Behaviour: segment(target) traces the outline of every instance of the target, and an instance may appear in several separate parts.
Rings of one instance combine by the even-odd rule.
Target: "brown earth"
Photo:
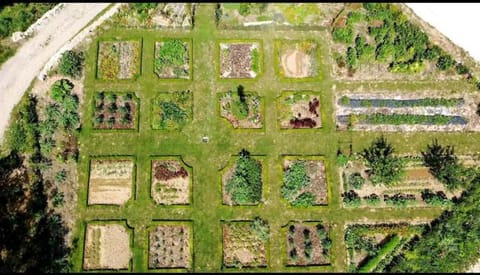
[[[159,225],[150,231],[149,244],[149,268],[155,269],[162,268],[191,268],[191,262],[190,229],[187,225]]]
[[[175,160],[159,161],[152,161],[152,174],[151,193],[154,200],[157,204],[173,205],[174,204],[190,204],[190,185],[191,179],[186,169],[182,166],[180,162]]]
[[[124,205],[131,197],[133,180],[132,176],[133,170],[133,162],[130,160],[92,160],[90,166],[90,174],[88,196],[88,204],[109,204]]]
[[[286,77],[299,78],[309,77],[311,69],[311,63],[310,56],[301,51],[297,49],[288,49],[281,57],[281,65],[283,69],[284,73]]]

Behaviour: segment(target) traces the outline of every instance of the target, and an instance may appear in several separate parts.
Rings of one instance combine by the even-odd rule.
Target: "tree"
[[[59,69],[62,74],[66,76],[75,77],[79,77],[81,74],[84,58],[83,52],[77,52],[69,50],[65,52],[64,52],[60,61]]]
[[[371,142],[370,147],[364,149],[361,155],[367,161],[367,165],[370,169],[369,173],[370,179],[374,184],[383,183],[387,185],[391,185],[398,182],[403,178],[404,174],[405,162],[400,158],[393,155],[394,149],[390,143],[382,136]]]
[[[427,145],[427,150],[421,152],[423,158],[423,162],[429,169],[430,173],[435,176],[438,180],[445,184],[448,189],[452,190],[463,185],[461,181],[461,175],[463,174],[463,170],[454,152],[454,147],[449,145],[445,146],[438,144],[438,140],[434,138],[432,144]]]

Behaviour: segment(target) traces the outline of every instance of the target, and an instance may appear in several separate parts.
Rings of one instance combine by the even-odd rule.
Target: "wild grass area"
[[[139,53],[140,74],[133,78],[111,81],[98,79],[96,71],[98,43],[92,43],[86,54],[86,71],[82,112],[84,122],[79,138],[79,161],[78,222],[73,234],[77,244],[72,256],[73,271],[82,271],[86,225],[89,221],[111,221],[125,220],[132,233],[132,253],[131,272],[149,272],[149,230],[162,221],[182,222],[193,221],[189,233],[192,238],[193,255],[190,259],[166,271],[225,272],[223,237],[224,223],[232,221],[251,221],[257,216],[268,222],[269,238],[265,245],[265,258],[246,270],[273,272],[344,272],[349,270],[345,238],[346,224],[416,222],[427,222],[439,216],[443,209],[426,207],[390,208],[343,208],[337,160],[337,148],[359,152],[381,133],[361,131],[336,131],[334,101],[336,91],[362,87],[379,90],[403,90],[413,92],[427,88],[449,90],[459,94],[471,92],[474,88],[463,81],[423,81],[345,82],[331,78],[332,57],[318,62],[318,76],[305,82],[279,78],[275,68],[275,41],[286,38],[297,41],[313,41],[322,57],[331,53],[327,39],[331,39],[327,29],[310,30],[269,28],[246,30],[227,30],[215,27],[215,4],[201,4],[196,8],[194,28],[190,30],[168,29],[129,29],[111,26],[97,37],[97,41],[142,41]],[[135,156],[132,195],[124,205],[87,205],[90,158],[104,156]],[[295,156],[302,160],[304,156],[320,156],[325,163],[326,204],[297,207],[290,205],[282,196],[283,173],[282,168],[284,156]],[[242,149],[262,158],[262,200],[258,205],[222,205],[222,189],[220,171],[228,165],[233,155],[237,155]],[[188,205],[159,205],[151,196],[152,159],[178,155],[186,166],[191,167],[192,195]],[[284,226],[293,221],[319,221],[328,226],[329,245],[328,255],[311,265],[290,266],[285,262],[287,242]],[[139,100],[138,131],[97,131],[89,120],[94,112],[95,94],[99,91],[119,92],[134,91]],[[260,74],[253,79],[219,78],[219,41],[259,40]],[[236,129],[221,116],[219,110],[219,95],[240,85],[244,86],[246,91],[254,91],[262,100],[262,129]],[[479,133],[388,132],[383,135],[394,145],[397,154],[418,154],[435,137],[443,144],[455,144],[458,155],[480,153]],[[280,116],[277,101],[284,91],[295,92],[313,91],[320,104],[318,112],[321,118],[321,128],[281,130],[278,120]],[[191,41],[192,56],[189,67],[189,79],[176,80],[160,79],[155,72],[155,43],[166,38]],[[162,124],[157,104],[162,95],[169,95],[179,91],[190,91],[191,111],[186,117],[166,116]],[[183,114],[170,103],[172,114]],[[160,129],[182,129],[171,131],[154,130],[156,123]],[[118,71],[113,71],[110,78],[116,78]],[[171,266],[166,262],[155,266]]]

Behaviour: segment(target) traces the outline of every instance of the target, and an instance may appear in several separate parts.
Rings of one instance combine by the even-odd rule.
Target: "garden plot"
[[[169,93],[161,93],[154,99],[152,110],[152,129],[169,130],[178,130],[184,127],[187,123],[191,122],[193,114],[193,93],[188,90],[180,91]]]
[[[140,27],[145,28],[183,28],[188,29],[193,27],[193,20],[196,4],[190,3],[129,3],[122,6],[117,14],[113,15],[111,20],[113,24],[118,26],[136,28]]]
[[[348,207],[404,207],[413,206],[417,207],[434,206],[446,206],[451,204],[452,198],[460,195],[461,190],[454,192],[448,191],[443,184],[436,179],[429,171],[427,167],[413,161],[407,164],[404,178],[401,182],[394,185],[387,186],[383,184],[373,184],[369,179],[366,167],[362,160],[348,161],[345,167],[340,168],[340,173],[342,185],[344,205]]]
[[[289,92],[283,94],[278,100],[277,106],[278,106],[279,121],[281,129],[315,128],[321,128],[322,124],[321,125],[320,99],[320,95],[309,92]]]
[[[166,39],[160,42],[155,42],[155,51],[154,70],[157,75],[161,78],[177,78],[186,79],[190,78],[190,43],[179,39]]]
[[[225,93],[221,93],[219,97],[220,115],[228,120],[234,128],[250,128],[259,129],[263,127],[262,102],[262,98],[253,92],[245,93],[240,85],[236,92],[229,91]]]
[[[93,270],[106,269],[110,270],[129,269],[131,259],[133,255],[130,246],[130,241],[131,237],[129,232],[124,225],[118,224],[87,224],[85,236],[85,241],[83,269],[86,270]]]
[[[287,254],[287,266],[306,266],[325,265],[330,264],[330,249],[332,245],[332,242],[329,236],[329,226],[323,225],[321,222],[315,223],[310,222],[306,223],[290,223],[288,226],[288,231],[286,232]]]
[[[95,94],[94,105],[94,115],[93,124],[95,129],[136,129],[136,116],[138,108],[138,103],[139,99],[133,93],[100,92]]]
[[[317,57],[318,45],[313,41],[300,41],[281,40],[275,41],[275,45],[279,60],[279,74],[281,77],[292,78],[306,78],[318,76],[318,62]]]
[[[283,165],[283,183],[281,191],[282,195],[291,205],[298,206],[325,205],[327,204],[327,183],[325,171],[325,165],[323,160],[313,160],[301,159],[285,158]]]
[[[243,149],[239,154],[239,155],[234,164],[223,171],[222,178],[222,192],[223,204],[230,205],[257,205],[262,199],[262,188],[263,184],[262,171],[262,162],[251,156],[249,152]]]
[[[157,204],[171,205],[182,204],[190,204],[190,196],[191,176],[186,167],[178,160],[154,160],[152,163],[152,174],[151,191],[152,197]]]
[[[348,94],[340,95],[335,99],[336,115],[336,124],[338,130],[388,131],[480,131],[480,121],[479,116],[476,112],[479,99],[477,95],[459,95],[455,97],[429,97],[428,94],[432,91],[419,92],[415,94],[411,94],[391,95],[385,96],[381,93],[376,91],[371,94]]]
[[[245,28],[263,25],[273,25],[277,27],[288,27],[316,28],[327,27],[336,14],[342,9],[343,4],[321,3],[323,4],[313,3],[248,3],[224,3],[220,4],[219,11],[216,12],[221,15],[218,21],[219,28]]]
[[[133,177],[132,177],[134,165],[132,160],[126,160],[117,159],[113,160],[91,160],[90,167],[90,172],[88,196],[88,205],[97,204],[108,204],[123,205],[131,198],[132,192]]]
[[[140,41],[120,41],[116,42],[112,41],[103,41],[99,42],[98,61],[98,78],[110,80],[121,79],[130,79],[136,77],[140,72],[140,59],[141,45]]]
[[[260,46],[260,42],[232,42],[230,43],[223,42],[219,43],[220,53],[220,78],[255,78],[259,74],[261,69]]]
[[[349,272],[382,272],[384,269],[401,250],[403,246],[409,242],[415,236],[420,236],[423,230],[423,225],[411,225],[404,222],[399,224],[364,224],[346,225],[345,241],[348,250]]]
[[[235,267],[239,268],[246,267],[267,267],[267,244],[269,237],[269,225],[260,219],[252,221],[236,221],[223,224],[223,265],[226,267]]]
[[[170,225],[166,224],[160,224],[152,229],[149,234],[149,263],[148,265],[149,269],[174,268],[191,268],[192,264],[192,249],[190,244],[191,240],[191,227],[186,224],[174,224]]]

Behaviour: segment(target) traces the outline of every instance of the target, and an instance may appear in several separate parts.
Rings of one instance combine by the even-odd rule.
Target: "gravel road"
[[[17,51],[15,55],[2,65],[0,69],[0,95],[4,95],[0,98],[0,143],[3,139],[3,135],[9,120],[11,110],[17,104],[32,81],[40,72],[45,63],[64,45],[71,39],[97,15],[103,10],[108,7],[111,3],[65,3],[63,8],[53,17],[49,18],[33,37],[29,38]]]

